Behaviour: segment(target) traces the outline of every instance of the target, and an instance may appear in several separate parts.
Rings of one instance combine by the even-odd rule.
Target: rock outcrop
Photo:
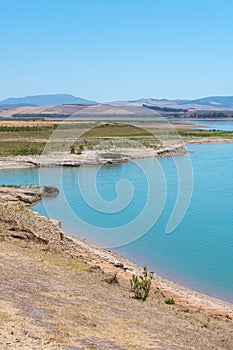
[[[42,199],[42,197],[53,196],[58,194],[59,190],[54,186],[44,186],[30,185],[26,185],[28,186],[12,187],[4,186],[0,186],[0,202],[5,203],[12,204],[16,204],[20,202],[22,202],[26,204],[27,205],[31,205]]]

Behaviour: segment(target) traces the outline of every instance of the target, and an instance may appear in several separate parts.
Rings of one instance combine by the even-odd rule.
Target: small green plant
[[[84,145],[82,144],[80,144],[78,150],[76,152],[77,155],[81,155],[83,150],[84,150]]]
[[[71,145],[70,148],[70,152],[71,154],[75,154],[75,145]]]
[[[134,298],[137,299],[141,299],[139,300],[145,301],[149,295],[151,285],[151,281],[153,277],[153,273],[149,272],[148,271],[146,266],[145,265],[142,275],[136,276],[138,275],[133,275],[131,280],[130,281],[131,285],[131,289],[134,294]]]
[[[175,304],[175,300],[173,298],[169,298],[165,300],[165,303],[169,305],[174,305]]]

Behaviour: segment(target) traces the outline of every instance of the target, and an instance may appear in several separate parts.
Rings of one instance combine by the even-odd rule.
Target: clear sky
[[[165,98],[193,98],[214,95],[233,95],[233,0],[0,0],[1,19],[0,24],[0,100],[12,96],[17,97],[31,94],[54,93],[71,93],[77,96],[101,101],[138,98],[142,97]]]

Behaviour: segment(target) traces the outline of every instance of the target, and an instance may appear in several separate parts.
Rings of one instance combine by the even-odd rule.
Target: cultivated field
[[[124,142],[126,139],[134,141],[148,148],[156,149],[164,142],[172,145],[174,142],[181,141],[185,143],[225,142],[233,140],[233,132],[196,130],[189,124],[182,123],[178,124],[154,122],[135,122],[130,124],[113,122],[67,122],[37,120],[0,121],[0,156],[29,155],[41,154],[49,138],[54,145],[51,149],[55,151],[68,151],[71,139],[74,144],[73,151],[79,152],[85,149],[91,150],[103,140],[120,140]]]

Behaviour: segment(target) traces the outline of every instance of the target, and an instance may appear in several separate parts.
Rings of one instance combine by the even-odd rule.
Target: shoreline
[[[99,268],[106,273],[112,275],[116,274],[119,278],[123,280],[123,285],[127,285],[132,274],[141,274],[144,269],[132,261],[74,234],[65,232],[61,229],[58,221],[44,217],[30,209],[22,214],[30,216],[33,221],[37,221],[45,226],[47,231],[50,229],[53,233],[52,236],[41,232],[40,230],[36,231],[36,240],[47,240],[52,242],[57,247],[61,244],[65,244],[66,248],[66,254],[71,255],[78,252],[82,261],[90,265],[90,268]],[[163,301],[167,298],[173,298],[177,305],[200,312],[206,313],[212,316],[229,321],[233,321],[233,304],[229,302],[199,292],[155,274],[153,280],[153,288],[158,292],[158,299]],[[33,190],[33,186],[22,188],[0,187],[0,204],[6,205],[9,209],[17,206],[17,204],[30,205],[41,199],[42,193],[36,185],[37,190]],[[25,196],[30,198],[30,202],[25,200]],[[54,187],[52,193],[54,193]],[[38,192],[40,195],[38,198]]]
[[[202,309],[209,312],[212,314],[221,314],[228,319],[233,319],[233,303],[224,300],[220,298],[211,296],[168,279],[154,273],[154,279],[160,290],[165,294],[172,295],[177,302],[187,305],[192,308]],[[98,259],[103,259],[105,261],[118,268],[129,274],[135,273],[139,275],[142,271],[142,267],[131,261],[123,257],[76,235],[71,233],[63,232],[64,236],[69,240],[98,257]],[[22,156],[18,157],[11,157],[6,160],[0,159],[0,170],[32,168],[40,167],[41,164],[38,165],[37,161],[33,161],[34,156]],[[70,155],[65,166],[71,166],[90,165],[109,164],[109,159],[103,158],[101,163],[99,158],[97,163],[96,153],[90,157],[90,152],[87,159],[85,154],[82,161],[78,165],[71,160]],[[227,140],[223,139],[219,140],[193,140],[193,139],[186,143],[189,144],[232,143],[233,140]],[[142,157],[137,157],[137,153],[120,162],[121,163],[135,159],[156,157],[154,153],[145,153],[144,148],[141,153]],[[188,152],[180,152],[180,144],[178,147],[178,152],[176,151],[172,154],[165,152],[164,156],[182,155]],[[54,165],[54,163],[49,164],[48,160],[44,166],[61,166],[61,163]],[[119,164],[118,159],[117,162],[111,164]],[[37,197],[37,201],[42,199]],[[64,160],[62,160],[63,164],[64,166]]]
[[[155,150],[143,147],[139,148],[131,148],[111,149],[107,151],[87,150],[84,151],[79,155],[66,152],[55,152],[46,154],[38,155],[15,156],[3,157],[0,158],[0,171],[6,169],[34,168],[45,167],[55,167],[68,166],[72,167],[87,166],[92,166],[122,164],[130,161],[148,158],[164,157],[182,155],[186,154],[187,152],[183,144],[172,145],[168,144]]]
[[[189,141],[187,138],[183,144],[172,145],[170,144],[164,144],[164,147],[155,150],[146,148],[124,149],[118,150],[111,150],[108,152],[92,151],[86,150],[81,155],[71,154],[67,152],[55,152],[48,154],[36,155],[16,156],[0,157],[0,170],[15,169],[37,168],[42,167],[57,167],[66,166],[75,167],[84,166],[115,165],[136,160],[151,158],[158,158],[178,156],[182,156],[190,152],[184,146],[191,144],[222,144],[233,143],[233,139],[217,138],[202,138],[198,137],[196,138],[192,137]]]
[[[172,281],[159,275],[156,273],[154,273],[153,279],[159,286],[161,291],[168,293],[174,297],[177,302],[187,304],[191,307],[201,307],[205,310],[209,309],[210,312],[212,307],[213,309],[212,311],[216,310],[220,311],[219,308],[224,308],[224,311],[230,311],[233,318],[233,303],[223,300],[219,298],[210,296],[180,284],[180,283]],[[107,261],[111,264],[125,271],[130,274],[136,274],[138,275],[142,273],[143,267],[140,266],[127,258],[123,257],[119,254],[117,254],[92,242],[91,242],[72,233],[64,232],[65,236],[73,242],[86,249],[103,259]]]

